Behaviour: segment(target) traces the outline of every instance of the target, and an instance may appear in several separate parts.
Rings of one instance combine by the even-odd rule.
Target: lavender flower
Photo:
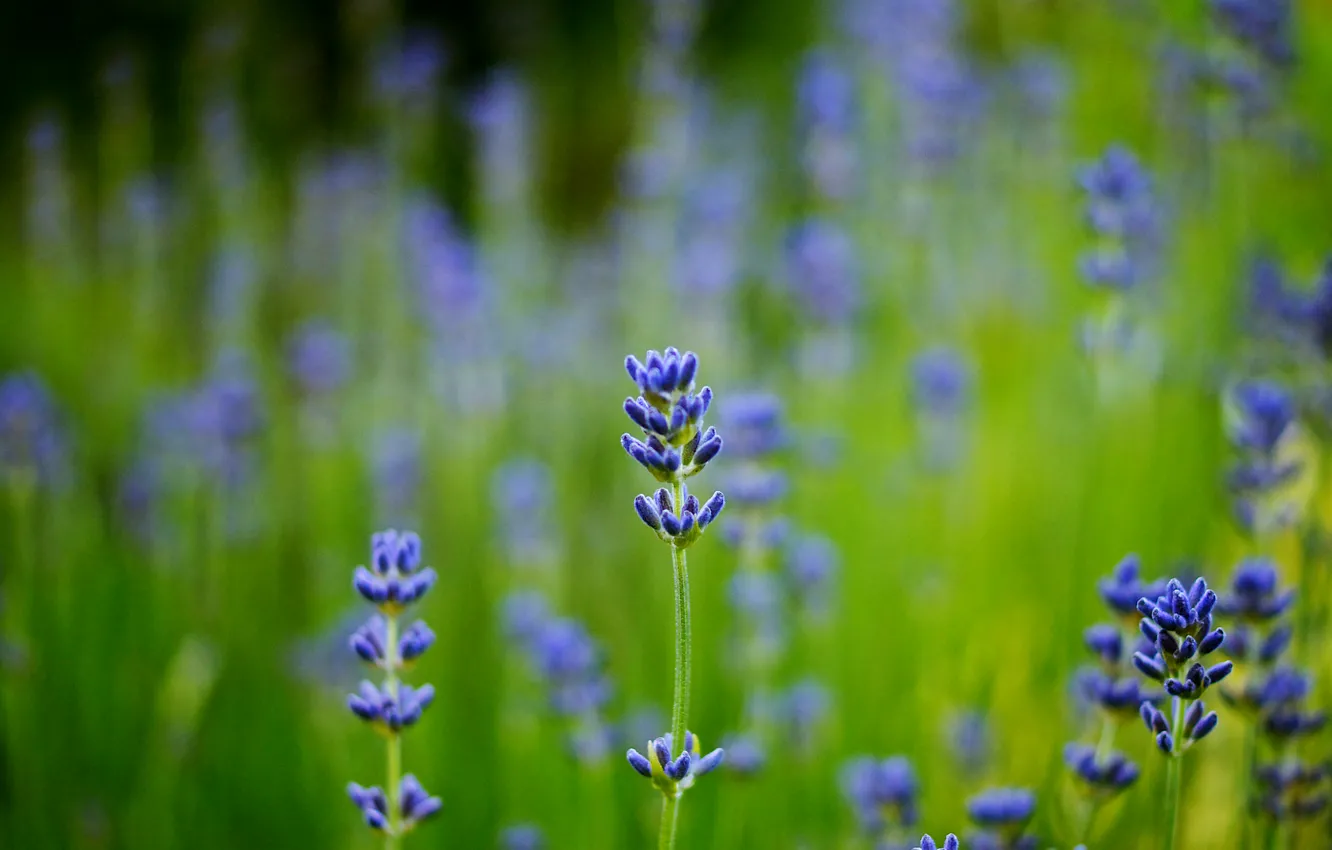
[[[1228,475],[1228,485],[1235,498],[1235,513],[1245,528],[1260,534],[1286,525],[1296,519],[1303,506],[1287,498],[1281,490],[1303,472],[1300,462],[1288,458],[1284,449],[1288,436],[1297,426],[1297,409],[1293,396],[1280,385],[1266,381],[1249,381],[1237,385],[1230,394],[1231,420],[1229,424],[1229,437],[1239,456]]]
[[[949,833],[946,837],[942,845],[938,845],[930,835],[926,834],[922,836],[918,845],[915,850],[952,850],[959,850],[960,845],[956,834]]]
[[[1026,788],[991,788],[969,798],[966,803],[968,814],[972,821],[982,828],[981,832],[969,838],[968,845],[973,848],[994,848],[998,850],[1027,850],[1036,846],[1035,838],[1022,835],[1035,811],[1036,802],[1034,794]]]
[[[366,788],[352,782],[348,787],[349,796],[360,810],[368,826],[389,836],[392,848],[398,839],[443,808],[440,798],[429,796],[413,774],[401,775],[401,731],[417,723],[434,698],[434,687],[428,684],[416,687],[400,682],[399,675],[430,646],[435,636],[420,620],[399,634],[398,614],[427,591],[436,577],[433,569],[421,567],[421,543],[417,534],[389,529],[372,535],[370,568],[357,567],[354,584],[360,595],[378,606],[380,612],[354,633],[349,644],[358,657],[385,673],[382,686],[363,680],[357,693],[348,696],[347,706],[357,717],[370,724],[387,739],[388,795],[378,787]]]
[[[1234,40],[1251,51],[1260,59],[1278,69],[1288,68],[1295,60],[1292,28],[1292,3],[1288,0],[1211,0],[1210,4],[1215,20]]]
[[[352,801],[362,812],[366,824],[375,830],[397,836],[411,831],[421,822],[438,812],[443,807],[440,797],[429,796],[414,775],[406,774],[401,779],[398,790],[398,818],[390,818],[389,803],[382,789],[378,787],[365,788],[354,782],[348,785],[348,794]]]
[[[554,714],[570,723],[568,738],[571,750],[581,761],[598,762],[606,754],[612,731],[602,720],[602,712],[611,695],[611,684],[604,671],[604,652],[583,625],[575,620],[551,616],[545,598],[534,592],[520,592],[507,597],[504,604],[505,627],[508,638],[523,654],[545,690],[549,707]]]
[[[806,314],[824,326],[842,326],[850,323],[861,301],[858,262],[854,245],[848,233],[836,223],[826,219],[812,218],[795,227],[788,235],[785,248],[787,274]]]
[[[766,753],[759,739],[751,735],[733,735],[726,738],[723,745],[728,773],[746,777],[751,776],[761,771],[766,763]]]
[[[308,396],[321,396],[334,393],[345,384],[350,374],[350,352],[347,338],[328,323],[321,320],[310,320],[299,327],[290,341],[288,358],[290,370],[302,393]]]
[[[1132,289],[1149,274],[1159,233],[1159,216],[1150,178],[1135,156],[1125,148],[1111,145],[1098,161],[1083,168],[1078,181],[1086,196],[1086,218],[1091,229],[1099,238],[1101,244],[1081,257],[1080,264],[1084,278],[1092,285],[1119,291]]]
[[[538,827],[530,824],[520,824],[505,828],[500,836],[499,843],[501,850],[544,850],[546,843],[543,835]]]
[[[839,556],[836,546],[825,537],[811,534],[803,534],[796,537],[787,547],[785,563],[786,577],[802,608],[813,616],[820,616],[828,609],[828,599],[839,564]]]
[[[864,833],[870,837],[880,837],[889,827],[908,828],[915,824],[917,817],[918,783],[910,762],[904,756],[894,756],[881,761],[865,755],[849,761],[841,772],[842,789],[852,806]]]
[[[502,540],[509,552],[509,559],[516,565],[524,566],[548,561],[553,546],[551,524],[549,494],[553,492],[550,469],[544,464],[530,457],[508,461],[495,472],[492,487],[492,501],[500,526]]]
[[[1329,788],[1329,778],[1332,774],[1328,764],[1307,765],[1298,761],[1288,761],[1283,763],[1263,766],[1256,771],[1257,791],[1257,805],[1260,811],[1275,820],[1307,820],[1317,817],[1326,810],[1330,799]]]
[[[1139,775],[1139,768],[1121,753],[1112,752],[1101,757],[1094,746],[1071,742],[1065,747],[1064,754],[1065,763],[1088,794],[1094,797],[1108,798],[1124,790],[1134,783]]]
[[[651,779],[654,785],[669,799],[676,799],[693,785],[697,778],[710,772],[722,763],[724,756],[723,749],[715,749],[706,755],[702,754],[698,738],[691,732],[686,732],[684,737],[685,747],[672,759],[671,735],[663,736],[648,742],[646,757],[631,747],[626,754],[627,761],[643,777]]]
[[[1154,601],[1142,598],[1137,606],[1142,615],[1141,631],[1154,645],[1154,653],[1136,652],[1133,657],[1134,665],[1148,678],[1165,682],[1165,692],[1175,700],[1171,719],[1168,723],[1164,713],[1149,702],[1141,704],[1141,717],[1155,737],[1158,748],[1168,755],[1178,755],[1211,732],[1218,722],[1215,712],[1207,713],[1201,698],[1207,688],[1228,676],[1234,667],[1231,661],[1223,661],[1207,667],[1199,660],[1220,648],[1225,638],[1225,630],[1212,628],[1212,611],[1217,601],[1216,595],[1200,577],[1187,592],[1177,578],[1168,581],[1164,593]]]
[[[50,485],[62,474],[65,455],[65,437],[59,422],[54,402],[42,380],[32,372],[11,374],[0,381],[0,481],[10,484],[17,482],[30,482],[35,485]]]
[[[650,743],[647,758],[630,749],[626,756],[636,771],[652,780],[665,799],[662,816],[661,850],[673,850],[676,832],[679,798],[695,778],[713,769],[724,758],[722,749],[702,756],[696,736],[686,730],[690,696],[691,658],[691,614],[686,551],[721,512],[726,501],[719,490],[703,504],[686,490],[684,479],[701,471],[721,450],[723,443],[713,427],[703,431],[703,420],[713,397],[709,386],[695,394],[693,390],[699,360],[695,354],[668,347],[664,353],[649,350],[644,362],[631,355],[625,359],[625,368],[641,395],[624,399],[623,410],[645,435],[643,440],[625,433],[620,441],[627,453],[665,485],[650,498],[640,494],[634,501],[639,518],[670,545],[674,580],[675,660],[671,733]],[[671,741],[682,744],[680,755],[672,754]]]

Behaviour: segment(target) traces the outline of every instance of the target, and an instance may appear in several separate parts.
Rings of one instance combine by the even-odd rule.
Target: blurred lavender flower
[[[372,69],[375,95],[385,104],[401,104],[416,108],[426,106],[435,95],[438,80],[444,61],[444,54],[437,37],[432,33],[420,31],[407,34],[400,43],[391,44],[381,49]]]
[[[968,400],[970,385],[970,377],[967,365],[957,352],[947,348],[938,347],[925,350],[912,360],[913,398],[918,408],[936,416],[953,416],[962,412]]]
[[[841,66],[834,54],[826,50],[815,50],[806,56],[798,81],[797,96],[797,114],[804,146],[802,157],[805,170],[816,192],[822,197],[836,199],[848,196],[856,187],[857,156],[854,133],[857,108],[854,78]]]
[[[526,190],[532,168],[530,161],[530,98],[526,87],[516,72],[505,69],[492,74],[468,100],[467,118],[478,138],[478,148],[485,191],[494,203],[506,205],[518,201]]]
[[[1282,763],[1262,766],[1256,771],[1257,793],[1256,803],[1259,810],[1275,821],[1296,820],[1308,820],[1318,817],[1326,810],[1330,799],[1329,782],[1332,770],[1327,763],[1310,765],[1297,761],[1287,761]]]
[[[48,486],[58,483],[64,475],[67,450],[65,436],[52,398],[45,384],[34,372],[21,372],[5,376],[0,382],[0,480],[10,486]]]
[[[926,461],[931,468],[944,469],[955,465],[963,448],[964,437],[961,418],[970,401],[971,379],[970,369],[960,354],[949,348],[935,347],[920,352],[911,361],[912,395],[917,417],[917,426]]]
[[[1298,409],[1294,397],[1281,385],[1268,381],[1246,381],[1235,386],[1227,398],[1228,435],[1239,456],[1228,475],[1228,486],[1235,499],[1235,514],[1242,526],[1256,534],[1263,534],[1293,523],[1302,514],[1304,506],[1298,495],[1285,493],[1285,488],[1303,473],[1303,465],[1286,452],[1287,436],[1296,430]]]
[[[752,191],[746,174],[738,167],[714,169],[703,175],[687,191],[680,219],[676,261],[674,265],[675,279],[682,291],[695,296],[719,296],[731,291],[740,280],[743,270],[743,250]]]
[[[600,761],[609,751],[615,730],[602,720],[602,712],[611,695],[611,684],[604,671],[604,652],[582,624],[571,619],[551,616],[543,598],[535,592],[522,592],[506,597],[503,614],[506,636],[525,657],[545,690],[550,711],[571,724],[568,739],[571,751],[581,760],[588,762]]]
[[[1288,0],[1210,0],[1213,17],[1229,36],[1265,62],[1278,69],[1289,68],[1295,61],[1292,13],[1292,3]]]
[[[1038,841],[1032,836],[1023,835],[1035,811],[1036,802],[1034,794],[1026,788],[989,788],[973,796],[965,802],[970,819],[981,828],[980,832],[968,837],[968,847],[975,850],[1035,850]]]
[[[422,451],[421,440],[415,431],[404,427],[393,427],[380,432],[375,438],[371,458],[372,477],[378,514],[388,520],[400,521],[412,518],[416,508],[421,479]]]
[[[868,837],[881,838],[887,829],[906,829],[915,824],[917,817],[918,782],[910,762],[903,755],[880,760],[864,756],[852,759],[841,770],[842,789],[852,806],[863,831]]]
[[[288,361],[290,371],[302,393],[308,397],[322,396],[334,393],[344,385],[350,376],[351,363],[349,342],[343,334],[326,321],[315,319],[303,323],[293,334],[288,345]]]
[[[989,723],[984,713],[978,710],[965,710],[948,717],[945,723],[944,733],[950,755],[964,774],[977,777],[984,771],[991,759],[993,747]]]
[[[787,548],[785,564],[786,577],[801,607],[807,614],[817,617],[825,615],[829,606],[832,588],[839,565],[839,553],[832,541],[823,536],[811,534],[801,534],[791,541]]]
[[[533,458],[519,458],[507,462],[494,473],[492,487],[492,500],[500,529],[500,533],[511,563],[516,566],[530,566],[548,562],[553,554],[552,550],[554,545],[550,512],[550,495],[554,492],[549,467]]]
[[[928,834],[922,836],[918,845],[914,850],[959,850],[960,844],[956,835],[950,833],[946,837],[942,845],[938,845],[932,837]]]
[[[1094,798],[1109,798],[1125,790],[1136,781],[1140,773],[1138,767],[1121,753],[1111,752],[1101,756],[1094,746],[1080,743],[1071,743],[1065,746],[1064,757],[1066,765],[1080,783],[1085,792]]]
[[[861,301],[859,271],[855,247],[849,235],[841,226],[827,219],[811,218],[793,228],[787,237],[785,251],[787,274],[804,310],[814,321],[823,325],[841,326],[851,322]]]
[[[1149,176],[1134,155],[1125,148],[1111,145],[1099,160],[1081,169],[1078,181],[1086,197],[1085,215],[1090,228],[1099,239],[1099,245],[1079,258],[1083,277],[1092,285],[1118,291],[1130,290],[1151,275],[1160,234],[1160,215]]]
[[[544,850],[546,843],[543,834],[539,828],[530,824],[518,824],[504,829],[499,838],[499,847],[503,850]]]
[[[766,763],[766,754],[762,744],[756,736],[740,734],[728,736],[723,740],[723,748],[726,754],[727,772],[743,777],[751,776],[762,770]]]
[[[818,729],[824,721],[831,706],[831,697],[826,687],[812,679],[805,679],[789,687],[780,700],[780,717],[786,732],[782,739],[789,741],[794,747],[807,753],[811,752]]]
[[[461,332],[481,317],[488,306],[488,283],[482,272],[475,248],[458,229],[448,211],[429,195],[421,194],[410,199],[404,214],[406,219],[404,237],[411,276],[416,283],[422,314],[433,331],[442,334]]]

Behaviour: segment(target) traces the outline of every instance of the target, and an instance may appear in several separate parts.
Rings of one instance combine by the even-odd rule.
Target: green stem
[[[1241,834],[1243,848],[1252,848],[1254,843],[1254,825],[1251,810],[1252,792],[1257,756],[1257,724],[1255,720],[1245,724],[1242,761],[1239,779],[1239,791]]]
[[[1165,850],[1174,850],[1178,833],[1182,764],[1182,753],[1178,752],[1168,755],[1166,781],[1167,831],[1165,837]],[[1171,733],[1177,749],[1184,745],[1181,739],[1183,714],[1180,697],[1172,697],[1172,716]]]
[[[671,728],[673,755],[683,750],[687,726],[691,678],[691,636],[690,595],[685,550],[671,546],[674,578],[674,600],[676,643],[673,706]],[[679,803],[678,798],[668,797],[664,805],[659,844],[660,850],[672,850],[675,845]],[[674,504],[678,510],[683,510],[683,485],[677,481],[673,486]]]
[[[673,850],[675,846],[676,829],[678,821],[679,805],[679,795],[665,796],[663,806],[658,845],[659,850]]]
[[[388,827],[385,831],[385,850],[396,850],[400,847],[401,825],[399,790],[402,767],[401,736],[399,731],[389,731],[387,743],[387,786],[385,790],[388,806]],[[398,666],[398,621],[396,616],[386,615],[385,645],[385,663],[386,673],[385,688],[396,702],[399,693]]]

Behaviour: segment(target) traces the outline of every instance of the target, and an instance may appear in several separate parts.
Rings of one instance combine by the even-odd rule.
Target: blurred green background
[[[855,754],[908,755],[920,776],[920,831],[964,831],[966,796],[991,783],[1036,788],[1041,846],[1073,847],[1077,812],[1060,753],[1087,728],[1070,688],[1086,626],[1105,618],[1094,581],[1135,550],[1152,576],[1201,570],[1220,582],[1250,545],[1231,525],[1221,391],[1264,365],[1245,326],[1248,263],[1262,249],[1310,286],[1331,243],[1332,6],[1296,4],[1296,66],[1266,78],[1270,105],[1251,117],[1227,91],[1178,85],[1178,55],[1234,53],[1202,2],[970,2],[518,2],[429,8],[358,0],[342,4],[16,4],[1,12],[0,376],[35,373],[51,393],[37,462],[0,464],[1,846],[17,848],[377,847],[343,790],[383,774],[383,746],[343,706],[361,673],[344,644],[366,612],[349,585],[376,528],[415,528],[441,581],[416,611],[439,638],[408,679],[436,685],[437,701],[405,739],[405,763],[445,805],[407,846],[487,848],[513,823],[538,825],[551,848],[646,847],[660,804],[619,755],[667,726],[673,643],[669,557],[630,510],[651,479],[620,450],[625,354],[673,345],[698,351],[724,438],[728,398],[758,388],[781,396],[791,440],[773,463],[791,476],[780,513],[834,546],[836,568],[823,616],[785,616],[772,688],[817,681],[827,708],[768,742],[766,768],[749,778],[723,768],[686,796],[681,847],[868,848],[839,785],[840,767]],[[1151,282],[1110,298],[1079,279],[1078,256],[1091,244],[1075,175],[1113,142],[1129,146],[1150,173],[1164,225]],[[529,660],[504,637],[503,599],[534,588],[597,641],[610,684],[604,754],[576,753]],[[744,729],[754,691],[736,657],[737,618],[727,590],[740,554],[713,533],[694,547],[694,727],[708,744]],[[1185,847],[1236,847],[1240,723],[1223,725],[1186,768]],[[1164,769],[1140,726],[1124,727],[1116,743],[1144,766],[1144,778],[1099,818],[1091,847],[1151,847]],[[941,346],[956,353],[966,381],[956,405],[932,413],[912,379],[916,355]],[[811,283],[792,262],[792,227],[813,219],[844,232],[852,259],[817,257]],[[1110,302],[1141,332],[1128,352],[1086,352],[1079,334]],[[1292,537],[1276,548],[1290,579],[1309,572]],[[830,95],[807,82],[820,56],[841,74]],[[1326,822],[1313,822],[1292,847],[1329,847]],[[697,488],[724,487],[731,467],[724,451]],[[1326,675],[1329,656],[1312,646],[1301,660]],[[959,746],[959,725],[979,728],[980,749]]]

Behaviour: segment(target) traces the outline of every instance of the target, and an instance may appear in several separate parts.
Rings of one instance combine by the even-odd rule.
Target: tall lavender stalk
[[[415,688],[402,682],[399,676],[433,644],[434,633],[420,620],[400,630],[399,616],[430,589],[436,578],[435,570],[421,567],[421,543],[416,533],[388,530],[372,535],[371,567],[358,567],[353,578],[356,590],[380,611],[351,636],[350,646],[362,660],[385,674],[381,687],[363,680],[358,693],[348,696],[349,709],[387,739],[386,791],[377,786],[367,788],[353,782],[348,785],[348,794],[363,814],[366,824],[385,836],[385,850],[398,850],[402,837],[443,806],[440,798],[429,796],[414,775],[402,773],[401,731],[417,722],[434,697],[434,687],[428,684]]]
[[[687,730],[691,669],[691,619],[686,551],[721,512],[726,500],[719,490],[704,504],[688,493],[685,480],[703,469],[720,451],[723,444],[714,427],[703,431],[703,419],[714,396],[708,386],[695,394],[693,390],[698,361],[696,354],[667,347],[664,354],[649,350],[644,363],[631,355],[624,362],[641,395],[625,399],[624,411],[643,432],[643,440],[626,433],[620,441],[627,452],[664,485],[652,497],[637,495],[634,506],[640,518],[671,548],[674,582],[675,662],[671,732],[648,743],[646,756],[631,748],[627,753],[628,762],[662,792],[664,800],[659,840],[661,850],[675,848],[680,796],[701,776],[720,764],[724,752],[719,748],[703,756],[698,738]]]
[[[1179,829],[1182,755],[1216,728],[1218,718],[1216,711],[1208,712],[1201,698],[1208,687],[1219,682],[1231,673],[1234,665],[1229,659],[1206,667],[1200,659],[1221,648],[1226,636],[1223,629],[1213,628],[1212,613],[1218,598],[1203,578],[1198,578],[1188,590],[1178,579],[1169,579],[1163,593],[1154,600],[1143,596],[1136,605],[1143,618],[1140,623],[1141,632],[1153,644],[1149,652],[1136,652],[1133,657],[1134,665],[1147,677],[1164,684],[1164,692],[1170,699],[1170,712],[1168,716],[1151,701],[1142,701],[1139,712],[1155,739],[1157,746],[1168,758],[1166,780],[1166,850],[1174,850]]]

